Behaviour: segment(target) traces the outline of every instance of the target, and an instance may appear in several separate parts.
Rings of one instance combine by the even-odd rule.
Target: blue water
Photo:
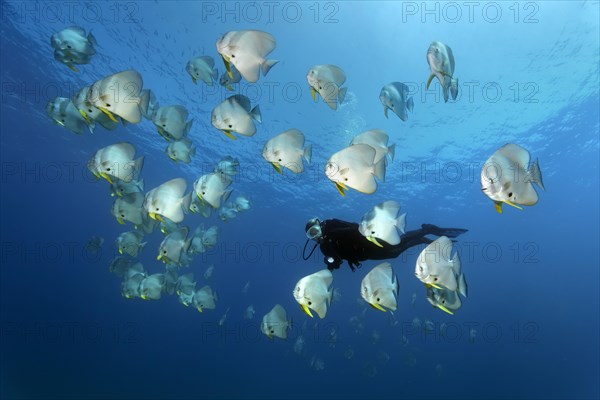
[[[2,1],[2,23],[0,359],[0,397],[5,398],[541,398],[599,398],[599,377],[599,3],[553,2],[451,4],[411,2],[243,3],[205,2],[42,3]],[[209,263],[217,266],[210,283],[220,293],[216,309],[201,314],[180,304],[174,295],[153,302],[121,297],[119,279],[108,271],[116,236],[130,227],[119,226],[109,212],[112,202],[106,182],[91,179],[85,163],[98,148],[128,140],[147,158],[142,173],[147,190],[178,176],[191,183],[225,155],[237,156],[243,166],[232,187],[252,200],[252,209],[227,222],[188,215],[182,224],[194,228],[201,222],[220,226],[218,247],[196,258],[189,269],[199,280]],[[304,315],[290,294],[298,279],[322,268],[320,255],[303,262],[304,222],[314,216],[358,221],[369,208],[389,198],[400,202],[411,230],[423,223],[469,228],[457,243],[471,292],[453,317],[431,307],[413,271],[419,249],[412,249],[392,262],[401,286],[395,318],[368,307],[360,332],[349,321],[366,307],[359,295],[360,281],[374,262],[353,273],[345,266],[334,272],[334,285],[342,295],[322,321]],[[189,167],[171,162],[164,154],[165,143],[150,122],[78,136],[52,123],[44,111],[47,102],[57,96],[69,97],[82,86],[129,67],[137,69],[162,104],[183,104],[195,120],[190,135],[199,150]],[[266,78],[237,88],[262,109],[263,121],[254,137],[231,141],[210,125],[210,110],[231,93],[222,88],[193,85],[184,68],[189,58],[204,54],[218,57],[213,44],[225,31],[254,28],[270,32],[278,42],[270,57],[280,60]],[[484,161],[501,145],[516,142],[539,159],[546,188],[536,206],[497,214],[480,189],[479,172]],[[351,191],[343,199],[322,172],[326,160],[359,133],[372,128],[385,129],[396,146],[396,160],[388,166],[386,180],[372,196]],[[301,176],[277,175],[260,155],[266,139],[292,127],[302,130],[313,147],[313,163]],[[92,30],[99,44],[97,55],[76,74],[53,59],[50,34],[72,24]],[[453,47],[461,98],[444,104],[439,85],[425,94],[424,87],[429,71],[424,55],[431,40],[440,40]],[[346,70],[348,93],[345,103],[336,112],[310,98],[305,78],[309,66],[329,62]],[[414,91],[415,107],[407,122],[384,117],[377,94],[389,81],[405,81]],[[288,339],[270,342],[259,330],[260,319],[278,302],[294,320]],[[151,274],[165,269],[154,256],[163,234],[154,232],[139,259]],[[101,253],[94,255],[84,248],[91,236],[106,238]],[[433,331],[413,327],[413,319],[433,322]],[[244,310],[252,303],[257,313],[253,320],[243,319]],[[303,352],[295,353],[294,344],[300,334],[306,340]],[[325,368],[317,372],[310,360],[322,359]],[[217,323],[227,308],[231,307],[223,327]],[[445,338],[438,332],[442,322],[449,327]],[[472,327],[478,335],[469,341]]]

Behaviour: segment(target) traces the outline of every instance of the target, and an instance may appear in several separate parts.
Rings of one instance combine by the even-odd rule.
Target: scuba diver
[[[345,259],[352,271],[361,266],[361,261],[370,260],[381,260],[395,258],[409,248],[417,245],[433,243],[433,240],[426,237],[427,235],[440,236],[446,236],[450,238],[454,238],[467,231],[466,229],[450,228],[442,228],[429,224],[423,224],[420,229],[406,232],[401,235],[401,242],[397,245],[391,245],[384,241],[378,239],[381,247],[371,242],[359,232],[359,224],[333,219],[321,221],[317,218],[312,218],[307,223],[305,229],[308,238],[305,244],[303,254],[304,261],[310,258],[319,244],[324,257],[324,261],[329,270],[338,269]],[[306,250],[309,240],[315,240],[315,244],[309,255],[305,256]]]

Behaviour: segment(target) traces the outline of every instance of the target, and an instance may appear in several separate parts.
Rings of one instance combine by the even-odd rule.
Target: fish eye
[[[344,177],[345,181],[349,181],[348,180],[347,176],[345,179]]]
[[[282,162],[282,159],[278,159],[279,162]]]
[[[235,58],[235,55],[233,54],[232,53],[231,58]]]
[[[163,123],[162,126],[165,127],[166,127],[166,124]]]
[[[380,298],[377,298],[376,301],[379,302],[380,302]]]
[[[205,192],[202,192],[202,195],[205,195]]]
[[[319,87],[320,91],[322,88],[320,85]]]
[[[229,128],[233,128],[232,127],[231,123],[229,126],[228,124]]]
[[[125,215],[123,213],[119,215],[121,215],[121,218],[125,218]]]
[[[313,304],[312,303],[311,301],[308,301],[308,304],[309,306]]]
[[[274,334],[274,330],[272,329],[270,329],[270,333],[273,334]]]
[[[107,171],[111,171],[111,168],[109,167],[108,166]]]
[[[90,113],[94,112],[90,109],[88,109],[88,112]]]
[[[371,234],[375,234],[375,231],[371,231]]]
[[[106,104],[107,107],[111,107],[111,105],[107,103]]]
[[[437,283],[438,278],[436,277],[435,276],[434,281],[436,281]]]
[[[163,250],[163,254],[167,254],[167,251],[165,250]]]
[[[71,49],[72,47],[69,45],[67,45],[67,48]]]
[[[442,300],[442,304],[445,304],[447,302],[444,300]]]
[[[509,192],[508,197],[512,197],[513,195],[513,193],[511,192]]]

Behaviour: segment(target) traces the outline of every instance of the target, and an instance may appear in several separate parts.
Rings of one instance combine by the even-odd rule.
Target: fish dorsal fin
[[[383,212],[392,219],[395,219],[399,212],[401,207],[398,203],[392,200],[389,200],[382,203],[377,206],[376,207]]]
[[[67,28],[64,30],[69,30],[74,32],[82,36],[83,37],[87,36],[86,35],[85,29],[82,28],[78,26],[71,26]]]
[[[409,90],[408,86],[403,83],[399,82],[393,82],[389,84],[391,86],[395,89],[400,97],[403,98],[408,91]]]
[[[238,94],[232,96],[227,99],[238,104],[248,112],[252,111],[251,110],[251,104],[250,100],[246,96]]]
[[[325,65],[332,80],[338,87],[342,86],[346,79],[346,76],[343,70],[339,67],[335,65],[327,64],[329,65]]]
[[[285,142],[288,146],[299,149],[303,148],[305,140],[304,134],[300,130],[296,129],[289,129],[279,135],[280,139],[285,140]]]
[[[183,121],[184,122],[187,120],[189,113],[187,109],[184,106],[180,105],[174,105],[170,107],[178,114],[179,114]]]
[[[447,51],[449,64],[451,74],[454,74],[455,66],[455,62],[452,50],[449,46],[445,45],[444,45]]]
[[[201,59],[204,63],[205,63],[212,69],[214,66],[215,65],[214,60],[211,56],[201,56],[197,58]]]
[[[169,234],[168,238],[171,240],[176,241],[184,241],[188,234],[189,229],[187,227],[183,227],[178,230],[170,234]]]
[[[512,143],[508,143],[497,150],[497,153],[502,155],[507,159],[517,164],[522,169],[526,170],[528,166],[530,158],[529,152],[525,149],[517,145]]]
[[[159,188],[160,192],[168,193],[168,194],[173,196],[179,198],[183,197],[186,189],[187,189],[187,182],[182,178],[175,178],[160,185]]]

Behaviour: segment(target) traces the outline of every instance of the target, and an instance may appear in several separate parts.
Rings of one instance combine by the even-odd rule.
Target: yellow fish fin
[[[451,315],[453,315],[455,314],[444,306],[440,304],[439,304],[436,306],[445,312]]]
[[[495,209],[498,213],[502,213],[503,212],[502,208],[502,204],[504,203],[501,202],[494,202]]]
[[[228,137],[233,140],[234,140],[238,139],[233,135],[232,135],[230,131],[224,130],[221,131]]]
[[[310,87],[311,95],[314,101],[317,101],[317,93],[318,93],[312,86]]]
[[[308,315],[312,318],[313,318],[313,316],[309,308],[305,305],[301,304],[301,309]]]
[[[280,165],[276,162],[272,162],[271,164],[276,171],[280,174],[282,174],[282,170]]]
[[[433,73],[429,76],[426,86],[426,91],[430,85],[432,81],[435,76]]]
[[[371,236],[368,236],[367,239],[368,240],[379,247],[383,247],[384,246],[380,244],[375,237]]]
[[[520,210],[523,210],[523,208],[510,201],[507,200],[503,202],[507,204],[508,204],[508,205],[516,208]]]
[[[119,122],[112,113],[105,108],[101,107],[98,107],[101,111],[102,112],[109,117],[110,120],[117,123]]]
[[[370,304],[372,308],[385,312],[387,311],[387,310],[377,303],[368,303]]]
[[[99,174],[101,175],[100,176],[106,180],[111,184],[113,184],[113,182],[111,178],[107,173],[103,172]]]

